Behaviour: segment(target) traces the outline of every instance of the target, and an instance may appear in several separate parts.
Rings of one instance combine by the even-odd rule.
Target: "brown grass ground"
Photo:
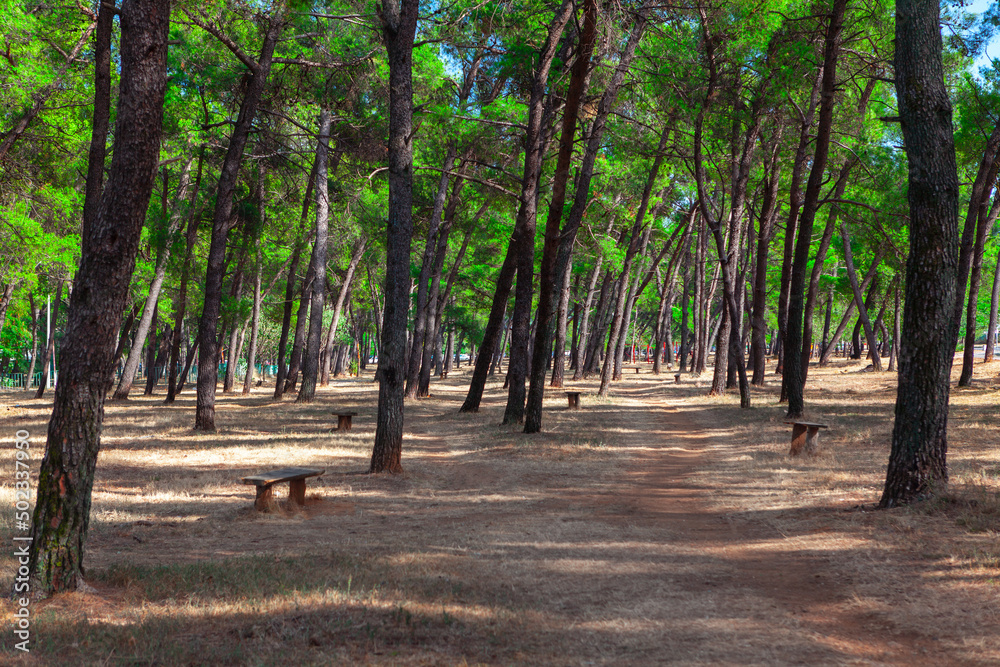
[[[477,416],[457,413],[469,379],[462,371],[432,385],[433,397],[408,404],[403,476],[364,476],[373,439],[376,392],[370,376],[336,381],[310,405],[271,402],[268,391],[220,397],[216,435],[193,433],[193,394],[165,407],[160,395],[109,405],[94,497],[87,561],[92,593],[74,593],[34,604],[31,655],[13,653],[9,630],[0,657],[2,663],[86,665],[279,664],[542,664],[563,665],[734,664],[1000,664],[1000,454],[994,441],[997,389],[988,378],[954,392],[950,430],[952,485],[940,499],[912,508],[875,512],[888,453],[896,375],[861,373],[859,364],[839,360],[826,369],[811,368],[806,397],[810,417],[828,423],[817,458],[788,458],[790,430],[776,401],[777,382],[754,392],[754,409],[742,412],[734,396],[706,398],[708,375],[699,378],[627,374],[609,400],[597,400],[594,382],[570,383],[584,391],[582,411],[566,411],[563,392],[549,390],[543,433],[532,437],[499,425],[506,393],[493,383]],[[39,464],[50,402],[0,393],[0,426],[7,444],[0,456],[0,542],[12,545],[13,433],[22,427],[32,433],[34,470]],[[326,467],[326,476],[310,483],[306,509],[263,516],[252,509],[253,488],[239,484],[239,477],[285,464]],[[332,409],[357,410],[351,433],[331,433]],[[10,547],[0,554],[0,589],[9,590],[15,566]],[[999,365],[976,368],[979,378],[995,377]],[[9,629],[12,606],[5,602],[2,619]]]

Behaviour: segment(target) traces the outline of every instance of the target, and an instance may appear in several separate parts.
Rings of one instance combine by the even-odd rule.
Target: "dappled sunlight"
[[[998,536],[1000,455],[990,441],[993,412],[967,395],[954,421],[953,487],[936,509],[872,512],[884,473],[891,423],[890,382],[835,366],[811,370],[806,400],[812,415],[831,426],[821,434],[818,457],[789,458],[790,428],[776,399],[777,383],[754,389],[755,408],[742,412],[733,395],[706,397],[710,375],[678,385],[644,372],[613,384],[610,397],[596,400],[598,377],[574,384],[583,394],[582,410],[567,410],[561,393],[551,389],[540,434],[525,435],[518,426],[500,426],[506,391],[490,382],[479,414],[458,413],[468,380],[467,368],[433,384],[432,398],[407,402],[402,475],[365,475],[374,437],[376,388],[368,375],[320,388],[314,403],[271,402],[266,394],[221,395],[218,433],[192,431],[193,396],[165,409],[156,397],[110,405],[95,484],[87,560],[98,593],[61,596],[40,606],[39,626],[53,651],[91,656],[76,638],[84,636],[105,655],[232,661],[280,646],[350,664],[384,651],[434,663],[444,645],[451,661],[562,664],[566,655],[597,663],[654,662],[668,649],[694,663],[737,663],[748,654],[771,663],[894,662],[902,650],[885,637],[907,636],[908,646],[942,647],[969,660],[992,655],[980,638],[995,638],[995,616],[978,611],[1000,602]],[[276,486],[277,512],[263,515],[252,508],[254,490],[239,477],[282,465],[322,467],[326,474],[308,481],[305,507],[287,505],[287,485]],[[25,424],[41,437],[46,407],[1,411],[10,424]],[[349,433],[332,432],[337,407],[359,412]],[[967,627],[939,630],[934,619],[958,613]],[[157,638],[166,633],[189,637],[187,653]],[[15,562],[0,554],[0,572],[9,582]],[[13,502],[12,486],[0,484],[0,501]],[[11,533],[10,517],[1,517],[0,538]]]

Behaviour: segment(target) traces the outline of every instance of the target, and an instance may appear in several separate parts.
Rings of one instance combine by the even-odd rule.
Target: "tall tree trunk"
[[[203,144],[199,153],[197,173],[194,186],[189,204],[188,221],[185,238],[185,252],[182,264],[180,286],[174,303],[175,317],[171,345],[170,372],[168,378],[168,390],[165,402],[170,404],[174,401],[177,391],[177,370],[180,354],[180,344],[187,304],[187,289],[190,276],[190,260],[197,237],[200,210],[196,212],[194,208],[200,189],[205,148]]]
[[[88,158],[88,165],[83,212],[84,226],[81,234],[86,236],[86,227],[94,221],[102,192],[106,153],[106,145],[110,122],[111,86],[111,49],[114,17],[116,12],[115,4],[109,0],[102,0],[98,5],[97,21],[94,45],[94,107],[92,117],[92,127]]]
[[[155,365],[156,363],[156,355],[159,348],[159,341],[157,335],[157,331],[159,323],[158,310],[158,301],[153,308],[150,330],[153,334],[147,337],[145,373],[146,371],[146,384],[143,393],[145,395],[151,395],[156,381]]]
[[[844,246],[845,264],[855,301],[859,308],[859,319],[862,324],[872,357],[873,370],[880,373],[883,369],[876,345],[876,341],[873,328],[868,316],[866,303],[863,297],[862,292],[857,280],[857,276],[854,265],[850,239],[846,221],[841,221],[841,232]]]
[[[780,122],[771,142],[766,184],[763,189],[763,195],[757,240],[756,260],[754,269],[752,313],[751,318],[751,350],[750,354],[752,369],[751,385],[763,386],[766,370],[766,335],[767,331],[766,308],[768,250],[773,237],[774,223],[777,212],[777,200],[780,181],[780,173],[781,161],[778,159],[782,126]]]
[[[825,39],[823,71],[815,148],[812,165],[803,200],[799,221],[789,289],[787,331],[785,339],[783,363],[783,381],[788,399],[788,418],[798,419],[802,416],[804,408],[803,393],[804,389],[801,359],[802,342],[805,280],[814,219],[819,206],[819,194],[824,181],[832,129],[836,87],[836,73],[842,37],[847,0],[834,0]]]
[[[437,246],[437,237],[448,192],[449,175],[454,165],[456,154],[454,147],[449,144],[435,197],[422,259],[421,268],[418,278],[412,345],[408,355],[405,398],[415,398],[418,394],[419,376],[425,341],[428,334],[428,297],[430,278]]]
[[[38,324],[41,312],[40,308],[35,308],[33,297],[33,292],[29,292],[29,306],[32,320],[31,331],[31,356],[23,387],[24,391],[30,391],[31,383],[33,378],[37,357],[37,338]]]
[[[284,25],[284,7],[279,5],[275,15],[271,17],[263,41],[259,58],[250,73],[250,78],[230,140],[219,178],[212,227],[212,234],[207,263],[203,310],[199,323],[199,355],[195,430],[215,431],[215,400],[218,366],[217,328],[221,306],[224,265],[228,233],[232,227],[232,214],[234,193],[249,133],[271,69],[273,52]]]
[[[906,268],[905,308],[900,348],[897,397],[891,449],[881,507],[902,505],[934,491],[947,482],[947,424],[950,374],[959,325],[955,316],[959,254],[957,209],[959,192],[950,100],[943,79],[942,46],[939,3],[935,0],[897,0],[896,9],[895,84],[908,163],[909,251]]]
[[[419,4],[417,0],[401,0],[397,3],[384,3],[378,13],[381,20],[383,37],[387,49],[389,70],[389,103],[388,178],[389,192],[386,252],[385,301],[377,377],[380,382],[376,431],[370,466],[370,473],[402,473],[403,406],[406,375],[406,325],[409,303],[409,264],[413,228],[412,211],[413,181],[413,114],[412,54]]]
[[[896,366],[899,350],[900,326],[900,308],[899,287],[897,283],[894,292],[894,314],[893,337],[888,367],[888,371],[892,372],[896,370]]]
[[[141,350],[151,329],[157,308],[159,296],[166,276],[171,249],[172,237],[183,221],[183,203],[187,198],[191,181],[190,170],[194,158],[193,154],[185,164],[180,177],[173,207],[167,227],[165,244],[158,254],[153,277],[133,345],[126,362],[121,378],[113,396],[112,400],[126,400],[130,392],[141,357]]]
[[[542,404],[545,383],[546,363],[550,359],[553,306],[561,297],[556,288],[562,284],[563,279],[557,266],[561,234],[560,230],[578,114],[587,83],[587,74],[595,38],[597,7],[596,0],[584,0],[584,19],[564,104],[559,151],[553,179],[549,210],[547,216],[539,280],[540,290],[536,314],[527,405],[523,405],[523,379],[512,378],[510,396],[505,417],[506,424],[525,420],[525,433],[535,433],[541,430]],[[518,273],[518,298],[522,290],[522,277],[527,277],[529,290],[534,270],[534,249],[525,246]],[[581,172],[580,187],[586,189],[584,176]],[[530,309],[531,296],[528,292],[527,303]],[[597,119],[591,133],[592,139],[597,125]],[[568,239],[571,251],[573,239]],[[517,306],[515,302],[515,324]]]
[[[592,0],[584,1],[584,20],[564,108],[560,149],[546,226],[545,241],[540,271],[540,293],[536,316],[535,344],[525,418],[525,434],[541,431],[542,407],[545,384],[544,360],[549,358],[552,345],[554,305],[560,302],[564,274],[571,270],[570,259],[578,230],[587,204],[594,166],[607,119],[646,26],[648,10],[645,4],[638,10],[627,42],[620,55],[618,65],[602,97],[590,129],[587,148],[577,181],[574,202],[565,225],[560,228],[579,104],[587,87],[588,66],[596,35],[597,3]]]
[[[986,340],[986,347],[984,355],[984,362],[992,362],[994,359],[994,353],[997,337],[998,307],[1000,307],[1000,253],[998,253],[994,270],[994,276],[992,288],[990,312]]]
[[[302,367],[302,382],[295,402],[299,403],[311,402],[314,398],[320,370],[320,352],[323,347],[323,312],[325,304],[326,270],[328,242],[329,207],[328,180],[328,157],[332,118],[330,111],[323,108],[320,113],[318,140],[316,152],[316,180],[314,188],[316,199],[316,218],[315,237],[310,266],[313,277],[313,287],[311,298],[307,345]]]
[[[55,352],[55,337],[54,332],[57,326],[63,284],[62,280],[59,280],[57,287],[54,311],[49,319],[49,323],[46,333],[46,346],[42,358],[42,374],[40,383],[35,395],[36,400],[42,398],[48,383],[51,363],[54,358]]]
[[[568,270],[564,272],[562,289],[560,293],[560,299],[557,312],[557,324],[552,372],[550,386],[558,388],[563,386],[566,362],[565,357],[569,304],[571,293],[570,292],[572,272]]]
[[[273,397],[277,400],[281,399],[286,389],[285,385],[290,373],[290,365],[285,360],[292,315],[295,299],[295,282],[302,251],[307,241],[301,230],[305,228],[311,202],[317,166],[315,160],[309,176],[303,201],[299,224],[300,228],[294,247],[288,273],[283,311],[282,325],[278,347],[278,369]],[[297,342],[301,340],[301,333],[296,329]],[[301,358],[301,347],[299,351]]]
[[[254,296],[251,319],[251,336],[248,354],[247,368],[243,385],[242,394],[246,395],[250,394],[256,358],[258,339],[261,298],[261,287],[262,257],[258,254],[254,285]]]
[[[95,466],[100,446],[104,399],[111,371],[111,360],[123,315],[142,228],[152,189],[159,150],[163,99],[165,90],[169,7],[167,0],[124,0],[121,10],[121,78],[115,144],[106,191],[82,242],[82,254],[70,300],[68,321],[62,346],[63,380],[56,389],[53,410],[48,426],[46,452],[40,467],[29,555],[29,577],[36,582],[35,594],[77,589],[84,573],[83,563]]]
[[[487,325],[485,329],[479,357],[475,361],[475,366],[466,399],[461,408],[460,412],[478,412],[495,345],[501,333],[501,326],[514,277],[518,270],[519,259],[530,253],[533,272],[534,240],[534,219],[537,202],[538,181],[544,151],[542,125],[545,106],[545,93],[549,74],[563,31],[573,13],[573,2],[564,0],[549,24],[548,37],[539,55],[538,69],[534,73],[529,101],[528,123],[525,133],[524,164],[517,217],[504,262],[500,271]],[[524,390],[523,386],[528,334],[527,328],[531,297],[530,285],[527,284],[527,305],[522,291],[520,312],[517,310],[515,294],[515,316],[511,328],[512,343],[508,374],[520,372],[520,400],[508,400],[504,423],[512,416],[515,422],[520,422],[522,416],[510,414],[514,402],[519,406],[516,411],[523,414]],[[525,241],[530,220],[530,241]],[[525,282],[530,283],[533,276],[527,276]],[[518,370],[513,369],[516,355]]]
[[[981,278],[984,249],[987,234],[992,230],[1000,213],[1000,191],[998,191],[987,215],[985,204],[988,200],[985,192],[983,196],[983,203],[979,212],[975,242],[972,257],[972,261],[966,317],[966,329],[963,362],[958,385],[961,387],[970,385],[973,372],[974,354],[977,327],[978,303],[978,296]]]
[[[788,218],[785,224],[785,239],[781,267],[780,290],[778,297],[778,361],[773,371],[780,376],[784,371],[785,345],[788,329],[788,292],[791,281],[793,255],[795,251],[795,231],[802,205],[802,175],[809,157],[808,151],[812,141],[810,134],[820,99],[820,93],[823,83],[823,66],[819,65],[809,98],[809,105],[804,113],[799,114],[799,142],[792,165],[792,176],[789,188],[789,198]],[[781,387],[781,401],[788,400],[786,385],[782,380]]]
[[[331,353],[337,330],[344,306],[349,298],[351,287],[356,270],[366,248],[367,239],[361,239],[356,243],[342,283],[338,292],[338,298],[334,305],[333,314],[325,345],[327,353],[322,376],[322,385],[327,385],[329,381]]]
[[[577,381],[582,375],[585,352],[590,336],[588,327],[590,314],[597,281],[600,274],[604,255],[598,252],[596,261],[587,285],[587,289],[581,314],[582,320],[580,324],[575,356],[573,363],[574,373],[572,380]]]

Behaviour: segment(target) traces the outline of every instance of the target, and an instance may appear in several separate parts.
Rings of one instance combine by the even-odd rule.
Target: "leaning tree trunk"
[[[527,129],[525,133],[525,154],[518,212],[514,229],[508,245],[507,253],[499,274],[488,321],[481,346],[481,354],[477,357],[469,390],[460,412],[478,412],[494,349],[501,333],[502,323],[520,255],[529,250],[533,258],[534,214],[537,203],[537,188],[544,150],[542,132],[542,124],[545,106],[545,95],[550,68],[555,57],[562,33],[572,14],[574,4],[569,0],[564,0],[549,26],[548,37],[539,56],[538,68],[532,80]],[[527,323],[526,319],[530,303],[525,307],[523,294],[522,303],[517,355],[518,369],[526,366]],[[513,402],[519,404],[516,412],[523,413],[524,391],[522,369],[521,378],[520,400],[512,401],[509,395],[504,420],[507,424]],[[508,374],[514,372],[514,325],[512,321],[511,328],[511,355],[508,365]],[[526,228],[529,218],[533,221],[530,233],[532,244],[525,244],[523,237],[529,233]],[[520,422],[520,414],[513,420]]]
[[[314,399],[320,368],[320,351],[323,346],[323,312],[325,303],[326,271],[329,215],[328,172],[327,163],[332,117],[328,109],[321,109],[316,160],[317,171],[315,185],[316,205],[316,218],[315,237],[310,266],[314,278],[311,298],[307,345],[302,367],[302,381],[296,401],[299,403],[310,402]]]
[[[172,237],[183,219],[181,204],[187,197],[187,191],[190,184],[190,169],[193,159],[193,155],[186,163],[179,181],[174,207],[168,227],[166,241],[157,258],[154,273],[137,332],[118,386],[113,396],[113,400],[126,400],[133,385],[137,369],[141,359],[141,352],[154,321],[159,297],[168,267]]]
[[[816,139],[812,165],[803,200],[802,209],[796,234],[796,242],[789,287],[787,331],[783,348],[783,382],[788,401],[787,418],[797,419],[802,416],[804,408],[804,377],[801,360],[805,281],[814,220],[819,206],[820,192],[826,177],[826,164],[828,160],[832,129],[835,100],[837,63],[841,46],[847,0],[834,0],[825,38],[823,72]]]
[[[859,306],[859,320],[862,324],[869,347],[872,352],[872,363],[874,371],[879,372],[883,370],[878,352],[873,328],[868,316],[866,303],[863,297],[862,292],[857,280],[857,274],[855,270],[851,248],[851,244],[846,221],[841,221],[841,232],[844,246],[845,264],[855,301]]]
[[[379,12],[389,65],[389,105],[388,175],[389,195],[386,253],[385,300],[377,377],[380,381],[375,438],[369,472],[402,473],[403,406],[406,375],[406,326],[409,303],[409,264],[413,227],[412,210],[413,188],[413,125],[412,52],[419,4],[417,0],[402,0],[398,3],[385,3]]]
[[[367,240],[362,238],[355,246],[335,303],[329,331],[325,344],[326,355],[322,373],[322,383],[325,387],[329,382],[329,378],[331,370],[331,355],[336,333],[345,303],[348,297],[355,272],[366,248]]]
[[[36,594],[76,589],[81,583],[94,476],[102,429],[104,398],[111,372],[111,360],[122,318],[158,159],[166,76],[169,5],[166,0],[125,0],[121,9],[121,71],[115,145],[107,186],[93,222],[82,239],[82,254],[70,300],[68,321],[62,345],[63,379],[56,388],[52,415],[48,425],[46,452],[40,467],[30,547],[29,570]]]
[[[908,163],[909,251],[906,268],[905,310],[900,345],[897,399],[891,449],[881,507],[890,507],[907,503],[933,492],[947,482],[947,424],[950,376],[959,322],[954,318],[958,271],[958,183],[950,100],[943,79],[942,46],[939,3],[935,0],[896,0],[895,84]]]
[[[973,372],[974,354],[978,315],[978,297],[981,280],[983,258],[986,236],[993,227],[1000,212],[1000,192],[998,192],[987,215],[985,204],[988,200],[985,192],[979,212],[976,235],[972,258],[966,319],[966,326],[965,343],[963,353],[963,362],[958,385],[961,387],[970,385]]]
[[[230,140],[219,178],[213,219],[212,234],[207,263],[203,310],[199,323],[199,354],[195,430],[215,431],[215,405],[218,353],[217,328],[221,307],[223,275],[228,234],[232,224],[231,219],[237,180],[250,130],[270,72],[274,48],[284,25],[283,11],[270,20],[263,42],[259,58],[250,72],[250,78]]]

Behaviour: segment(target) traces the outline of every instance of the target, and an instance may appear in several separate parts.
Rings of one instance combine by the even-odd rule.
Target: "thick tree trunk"
[[[195,430],[215,431],[215,400],[218,366],[218,352],[217,329],[221,306],[223,276],[228,233],[232,226],[232,214],[234,194],[246,143],[270,72],[274,48],[284,25],[283,9],[271,18],[266,31],[257,63],[251,74],[235,125],[233,129],[218,181],[210,247],[207,262],[203,310],[199,323],[199,355]]]
[[[406,375],[406,344],[410,278],[409,265],[413,227],[412,210],[413,188],[413,108],[412,55],[419,2],[415,0],[400,0],[400,3],[384,3],[379,11],[389,64],[389,101],[388,178],[389,194],[386,250],[385,301],[377,378],[380,384],[375,438],[369,472],[374,473],[402,473],[401,456],[402,451],[404,395]]]
[[[46,452],[41,464],[29,555],[29,570],[34,594],[76,589],[81,581],[95,467],[100,446],[104,399],[111,371],[111,361],[124,310],[158,158],[166,75],[169,4],[164,0],[125,0],[121,9],[121,77],[115,144],[107,187],[93,221],[82,240],[82,254],[70,300],[68,321],[62,345],[63,378],[56,389],[53,410],[48,426]]]
[[[897,0],[896,8],[895,84],[908,164],[909,239],[910,245],[906,271],[905,307],[899,358],[898,387],[891,450],[881,507],[890,507],[907,503],[935,491],[947,482],[947,424],[950,375],[958,326],[955,316],[959,254],[957,209],[959,192],[950,100],[944,83],[939,3],[935,0]]]

